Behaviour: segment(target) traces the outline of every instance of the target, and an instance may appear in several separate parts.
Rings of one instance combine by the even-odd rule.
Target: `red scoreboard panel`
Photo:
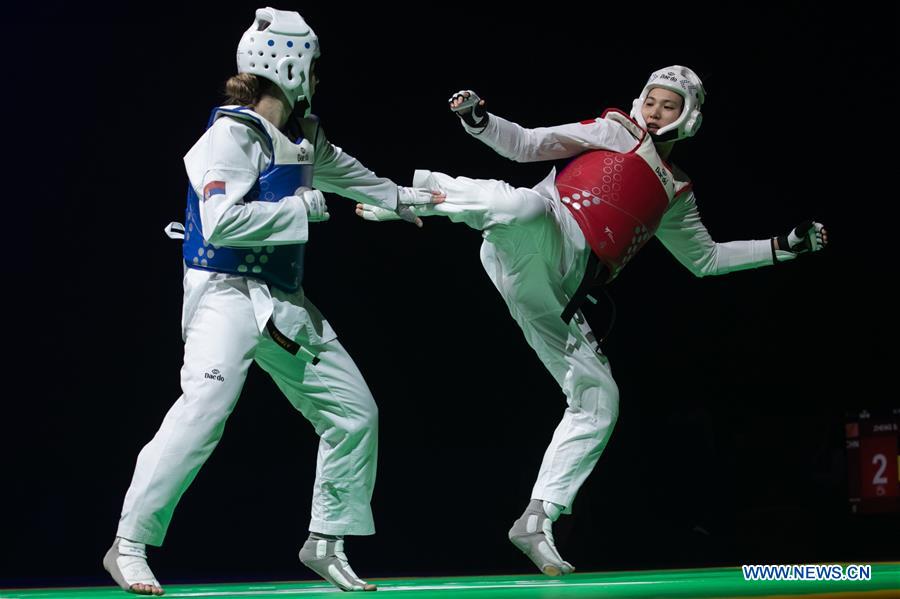
[[[900,432],[900,408],[883,410],[862,411],[849,415],[846,424],[846,440],[850,507],[853,513],[874,513],[900,511]]]

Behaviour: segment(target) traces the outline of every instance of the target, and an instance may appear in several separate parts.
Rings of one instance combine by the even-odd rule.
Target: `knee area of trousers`
[[[609,420],[612,424],[618,419],[619,405],[619,397],[618,388],[614,385],[610,387],[590,387],[582,390],[579,396],[579,400],[572,407],[584,415],[593,419]]]
[[[225,424],[234,408],[216,410],[210,409],[206,411],[196,410],[188,410],[183,412],[179,420],[180,425],[190,429],[194,434],[203,433],[205,436],[218,438],[222,436]]]
[[[610,426],[612,426],[616,424],[619,414],[618,401],[615,401],[611,406],[609,410]]]
[[[350,438],[355,439],[366,436],[368,434],[377,435],[378,427],[378,408],[374,406],[365,412],[348,417],[342,428],[345,435]]]
[[[606,401],[604,403],[603,407],[609,415],[611,425],[616,423],[619,413],[619,392],[617,387],[613,386],[612,388],[603,390],[607,397]]]

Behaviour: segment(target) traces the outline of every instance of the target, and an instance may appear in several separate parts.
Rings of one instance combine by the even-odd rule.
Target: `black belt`
[[[274,342],[288,352],[305,362],[310,362],[314,365],[319,364],[319,358],[303,346],[286,336],[276,327],[271,317],[266,324],[266,329]]]
[[[591,293],[602,290],[609,300],[611,308],[610,322],[605,333],[599,342],[604,341],[611,331],[615,322],[616,310],[615,303],[609,294],[605,284],[609,277],[609,271],[607,266],[601,262],[595,253],[591,251],[581,282],[561,314],[561,318],[568,324],[574,315],[582,306],[587,298],[596,302],[593,297],[589,297]]]
[[[577,310],[581,307],[591,291],[602,286],[606,282],[609,273],[606,265],[600,262],[596,254],[592,251],[588,260],[583,277],[578,287],[563,311],[561,316],[565,323],[569,322]]]

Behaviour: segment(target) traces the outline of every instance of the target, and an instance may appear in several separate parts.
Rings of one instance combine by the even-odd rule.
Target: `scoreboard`
[[[900,408],[861,411],[849,414],[845,426],[850,508],[852,513],[878,513],[900,511],[900,441]]]

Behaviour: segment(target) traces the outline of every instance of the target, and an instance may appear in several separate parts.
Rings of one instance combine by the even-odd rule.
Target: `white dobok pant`
[[[580,310],[568,324],[561,319],[561,313],[581,280],[590,251],[578,226],[561,202],[553,184],[554,173],[533,189],[515,188],[498,180],[476,180],[417,170],[413,185],[442,190],[448,198],[428,213],[444,215],[484,232],[481,256],[483,266],[503,297],[513,317],[521,328],[527,341],[562,389],[568,404],[545,453],[531,497],[559,504],[569,513],[577,492],[596,464],[610,436],[618,414],[618,390],[607,359],[600,351],[595,337]]]
[[[336,339],[308,348],[320,358],[318,365],[306,364],[274,343],[267,332],[260,332],[245,278],[220,276],[207,289],[185,325],[185,353],[181,376],[182,394],[168,412],[158,432],[140,452],[131,484],[126,494],[117,536],[152,545],[162,544],[176,504],[220,440],[228,417],[235,406],[252,360],[269,373],[286,397],[313,425],[320,438],[310,526],[310,531],[338,535],[365,535],[375,533],[370,503],[375,480],[377,452],[377,407],[365,381],[350,356]]]

